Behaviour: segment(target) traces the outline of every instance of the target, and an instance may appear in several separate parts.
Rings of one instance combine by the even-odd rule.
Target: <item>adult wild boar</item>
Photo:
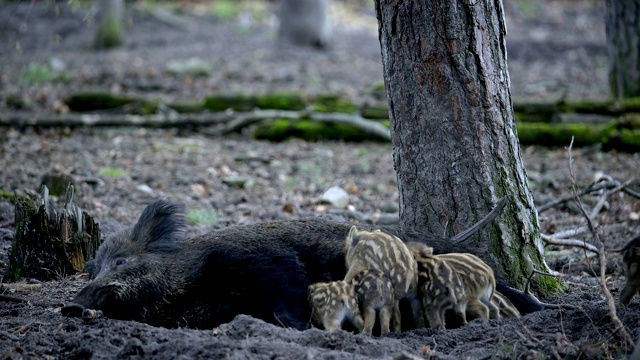
[[[107,317],[140,321],[159,326],[172,327],[212,328],[222,323],[229,322],[238,314],[246,314],[275,324],[302,329],[308,327],[311,312],[307,299],[309,285],[321,281],[341,280],[345,275],[344,241],[352,224],[316,219],[285,221],[270,221],[249,225],[231,227],[189,239],[185,237],[186,224],[183,206],[161,200],[147,206],[134,227],[108,238],[98,249],[95,259],[88,262],[87,267],[91,279],[78,293],[71,304],[63,307],[62,314],[66,316],[78,316],[86,309],[102,310]],[[451,244],[437,236],[394,232],[404,240],[424,241],[438,252],[446,252]],[[494,218],[504,205],[504,200],[484,219],[453,239],[459,240],[469,236]],[[536,305],[532,301],[520,299],[513,304],[523,303],[522,313],[533,311]],[[504,294],[511,298],[522,297],[522,293],[512,289]]]

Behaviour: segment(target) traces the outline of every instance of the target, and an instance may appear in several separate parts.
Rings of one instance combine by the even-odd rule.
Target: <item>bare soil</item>
[[[282,143],[255,141],[246,133],[220,138],[187,129],[160,130],[131,128],[73,129],[1,128],[0,133],[0,190],[36,193],[46,174],[69,173],[76,184],[76,203],[97,218],[105,236],[135,221],[145,205],[155,199],[167,198],[185,203],[189,211],[216,215],[193,220],[189,231],[194,235],[218,228],[264,220],[327,216],[353,221],[393,221],[397,216],[398,196],[389,143],[303,142],[295,139]],[[327,52],[274,45],[274,17],[222,19],[197,11],[203,4],[191,4],[184,13],[167,19],[139,9],[131,11],[127,40],[121,49],[96,53],[91,48],[90,9],[49,2],[0,2],[0,111],[41,114],[62,111],[60,101],[66,94],[90,89],[179,101],[200,99],[211,93],[240,91],[250,93],[284,90],[308,94],[334,92],[360,102],[380,101],[366,89],[383,78],[372,8],[348,5],[333,13],[340,21],[332,46]],[[427,358],[449,359],[524,358],[620,358],[628,354],[613,331],[605,299],[588,265],[599,267],[594,257],[572,247],[546,246],[547,260],[567,286],[567,292],[542,298],[546,302],[579,305],[583,310],[543,310],[518,319],[475,320],[464,327],[439,331],[423,329],[377,338],[341,331],[331,333],[317,329],[301,331],[284,328],[242,315],[213,330],[167,329],[129,321],[101,318],[89,320],[62,317],[60,309],[87,280],[82,274],[44,283],[32,292],[4,291],[23,302],[0,301],[0,357],[12,359],[33,358],[218,358],[251,359],[299,358],[342,359],[391,358],[404,354]],[[606,52],[602,1],[550,1],[526,2],[507,1],[509,67],[514,99],[553,100],[565,96],[576,99],[606,99]],[[521,151],[537,205],[571,193],[567,150],[527,146]],[[573,149],[577,185],[585,188],[600,172],[622,181],[639,177],[640,154],[605,152],[595,147]],[[640,232],[640,200],[618,192],[597,218],[605,249],[615,249]],[[544,234],[575,228],[585,223],[572,205],[558,206],[540,214],[540,224]],[[215,73],[201,79],[166,74],[167,61],[197,57],[212,61]],[[14,207],[8,200],[0,200],[0,273],[8,266],[14,223]],[[59,66],[72,75],[69,82],[25,83],[24,72],[31,63]],[[349,191],[350,214],[316,204],[322,191],[333,184]],[[607,284],[616,299],[624,280],[619,253],[608,252]],[[633,339],[639,335],[640,297],[618,313]],[[228,185],[227,178],[237,176],[247,180],[244,186]],[[598,195],[584,199],[592,207]]]

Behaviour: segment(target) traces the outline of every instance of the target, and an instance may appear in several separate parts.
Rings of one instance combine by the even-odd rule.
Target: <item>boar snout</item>
[[[87,310],[86,307],[80,304],[76,303],[72,303],[65,306],[61,308],[61,314],[66,317],[82,317],[84,311]]]

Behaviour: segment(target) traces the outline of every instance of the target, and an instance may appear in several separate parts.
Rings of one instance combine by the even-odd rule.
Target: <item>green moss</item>
[[[633,97],[631,98],[627,98],[620,100],[616,103],[616,107],[620,107],[620,108],[624,109],[625,112],[640,112],[640,97]]]
[[[240,11],[237,2],[232,0],[216,0],[212,6],[212,11],[213,15],[219,18],[224,19],[232,19],[237,17]]]
[[[14,204],[16,203],[16,199],[20,199],[29,200],[30,198],[28,195],[22,192],[15,192],[7,191],[0,189],[0,200],[4,199]]]
[[[314,112],[327,113],[346,113],[351,114],[356,113],[358,109],[357,105],[345,99],[341,99],[335,95],[320,95],[315,98],[311,105],[311,107]]]
[[[595,144],[603,142],[606,126],[601,126],[581,124],[560,124],[538,123],[523,123],[517,123],[517,129],[520,142],[523,145],[533,144],[549,146],[564,146],[568,145],[573,137],[575,146],[582,146]]]
[[[386,97],[386,92],[385,83],[383,82],[378,82],[369,87],[368,92],[370,94],[379,99],[385,99]]]
[[[187,213],[187,223],[192,226],[202,226],[207,227],[211,226],[215,224],[217,220],[217,212],[213,209],[208,209],[204,210],[192,210]]]
[[[228,109],[232,109],[238,111],[249,111],[257,106],[254,98],[249,97],[242,94],[224,94],[220,95],[210,96],[205,99],[203,105],[205,109],[212,111],[224,111]]]
[[[293,93],[279,92],[281,93],[272,93],[264,95],[254,97],[255,101],[257,107],[264,109],[295,110],[301,110],[305,108],[305,102],[299,94]]]
[[[361,114],[362,117],[369,119],[389,119],[389,110],[387,106],[368,106],[364,108],[363,107]]]
[[[68,106],[71,111],[76,111],[80,112],[116,108],[135,103],[145,104],[147,101],[139,99],[105,93],[82,93],[68,96],[64,99],[64,103]]]
[[[174,110],[179,113],[196,113],[201,112],[205,110],[203,103],[199,103],[193,102],[195,103],[177,103],[166,105],[170,108]]]
[[[321,123],[308,120],[298,120],[278,119],[265,122],[254,131],[254,137],[258,139],[264,139],[272,141],[282,141],[291,138],[300,138],[309,141],[332,140],[357,141],[370,140],[378,140],[349,125],[337,124]]]
[[[99,49],[106,49],[113,48],[118,46],[122,43],[123,37],[123,26],[121,21],[116,17],[108,17],[101,24],[98,29],[94,46]]]
[[[128,172],[125,170],[117,168],[108,167],[104,167],[99,169],[99,175],[112,178],[119,178],[128,176]]]
[[[561,112],[572,113],[604,114],[615,114],[616,112],[612,107],[613,103],[610,100],[604,101],[582,100],[584,101],[570,102],[562,103],[558,105],[557,110]]]
[[[566,285],[557,278],[552,276],[544,275],[540,274],[536,274],[532,280],[533,285],[542,296],[546,296],[554,294],[560,292],[565,292],[567,289]]]
[[[20,84],[31,85],[39,85],[47,83],[68,83],[73,79],[70,73],[64,71],[58,72],[54,71],[47,66],[40,65],[32,62],[25,71],[21,75],[18,81]]]

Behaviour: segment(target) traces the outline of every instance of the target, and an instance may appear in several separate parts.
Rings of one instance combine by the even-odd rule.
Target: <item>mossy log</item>
[[[586,146],[590,145],[601,144],[604,150],[610,150],[615,149],[620,151],[635,152],[640,151],[640,128],[633,128],[633,123],[627,122],[621,119],[602,125],[580,124],[565,124],[535,123],[521,122],[517,124],[518,137],[521,145],[567,146],[573,137],[575,146]]]
[[[68,95],[63,101],[71,111],[84,112],[102,110],[109,110],[119,108],[123,108],[123,113],[134,114],[140,114],[144,115],[157,113],[159,103],[155,101],[119,95],[115,95],[107,93],[94,92],[92,93],[83,93]]]
[[[83,271],[85,267],[85,263],[89,258],[94,257],[101,240],[99,226],[89,214],[72,204],[73,196],[73,186],[68,187],[65,199],[64,208],[58,210],[54,209],[50,202],[47,187],[43,186],[42,200],[37,201],[30,198],[16,197],[15,214],[15,221],[16,231],[12,244],[12,250],[7,271],[4,277],[4,281],[15,281],[21,278],[34,278],[40,280],[48,280],[57,279]]]
[[[324,123],[311,120],[302,120],[276,119],[263,122],[254,130],[253,134],[256,139],[261,139],[273,141],[283,141],[290,138],[300,138],[309,141],[334,140],[352,141],[356,142],[361,141],[389,141],[389,139],[380,136],[373,132],[368,132],[352,125],[328,122]],[[386,127],[389,126],[387,121]]]

